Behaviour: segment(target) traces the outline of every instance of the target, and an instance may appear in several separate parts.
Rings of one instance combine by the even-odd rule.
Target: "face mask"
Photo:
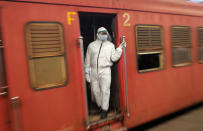
[[[107,35],[100,35],[100,39],[103,41],[106,41],[108,37]]]

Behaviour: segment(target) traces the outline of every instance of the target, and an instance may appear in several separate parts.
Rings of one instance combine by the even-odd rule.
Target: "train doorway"
[[[83,36],[83,43],[84,57],[86,54],[87,48],[89,44],[93,41],[97,39],[97,29],[100,27],[105,27],[108,31],[111,36],[112,40],[112,43],[116,44],[116,26],[115,21],[116,15],[112,14],[92,13],[81,12],[80,14],[79,12],[80,26],[81,36]],[[108,120],[108,118],[116,116],[121,113],[120,106],[119,89],[118,74],[117,63],[114,63],[114,64],[111,69],[112,73],[110,92],[110,97],[109,108],[107,118]],[[87,100],[88,107],[89,121],[90,123],[93,122],[101,120],[100,115],[102,114],[96,113],[99,109],[96,104],[96,103],[91,100],[91,89],[90,84],[86,82],[86,88],[87,86],[86,93],[87,91],[87,96],[88,102]]]

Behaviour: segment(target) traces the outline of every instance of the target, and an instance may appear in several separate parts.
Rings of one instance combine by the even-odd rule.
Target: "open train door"
[[[125,128],[123,125],[122,121],[124,117],[123,112],[121,99],[120,92],[121,92],[120,88],[121,84],[118,77],[119,77],[118,64],[118,63],[122,61],[119,61],[114,63],[114,64],[111,68],[111,78],[110,97],[109,106],[107,118],[102,119],[100,113],[98,113],[99,108],[98,108],[96,104],[92,99],[91,87],[90,84],[85,81],[85,76],[84,78],[84,82],[86,89],[86,93],[87,117],[87,128],[89,129],[100,128],[106,130],[108,130],[118,128]],[[117,37],[117,27],[116,18],[117,18],[116,14],[91,13],[87,12],[79,12],[80,28],[81,38],[80,36],[81,51],[83,62],[82,60],[83,66],[83,71],[84,69],[84,62],[88,46],[90,43],[97,39],[97,29],[100,27],[105,27],[108,31],[112,39],[112,43],[114,43],[116,48],[118,45],[115,43],[120,43],[120,41]]]

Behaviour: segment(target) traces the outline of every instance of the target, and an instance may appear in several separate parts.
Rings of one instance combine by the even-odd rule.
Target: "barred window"
[[[190,27],[186,26],[172,26],[171,29],[172,38],[171,36],[172,53],[172,63],[174,67],[183,66],[188,65],[192,63],[191,54],[192,53],[191,46],[191,40],[190,31]]]
[[[28,57],[29,68],[30,78],[32,88],[37,89],[43,89],[52,87],[56,87],[65,85],[67,81],[66,65],[65,58],[65,53],[63,33],[63,28],[61,24],[60,23],[52,22],[32,22],[25,25],[26,44]]]
[[[163,69],[164,65],[163,49],[162,38],[162,27],[158,25],[136,25],[135,28],[136,40],[136,44],[137,62],[138,72],[142,72],[159,70]]]
[[[199,54],[198,57],[199,55],[199,62],[203,63],[203,27],[199,27],[198,29],[198,33],[199,45],[199,52],[198,50]]]

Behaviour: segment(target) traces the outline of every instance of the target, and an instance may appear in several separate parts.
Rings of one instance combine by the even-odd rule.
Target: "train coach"
[[[0,3],[0,131],[66,131],[99,130],[103,131],[108,130],[127,130],[131,128],[161,117],[184,108],[203,101],[203,29],[203,5],[184,0],[173,1],[169,0],[101,0],[29,0],[2,0]],[[96,31],[101,26],[105,27],[109,32],[116,47],[119,45],[121,38],[125,38],[127,45],[125,51],[120,60],[113,65],[112,69],[112,78],[110,100],[107,118],[101,119],[99,114],[95,114],[95,105],[91,100],[91,94],[89,85],[84,78],[84,59],[89,43],[96,39]]]

